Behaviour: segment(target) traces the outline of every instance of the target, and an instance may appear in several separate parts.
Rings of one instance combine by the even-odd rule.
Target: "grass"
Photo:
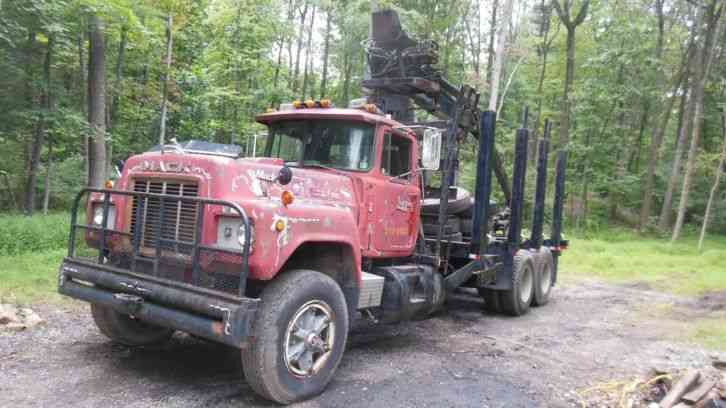
[[[644,282],[657,289],[684,295],[698,295],[710,292],[726,290],[726,236],[710,236],[706,239],[703,252],[697,252],[697,237],[688,235],[672,245],[668,239],[646,236],[639,236],[631,232],[618,230],[607,232],[596,238],[584,238],[572,237],[570,247],[561,259],[561,273],[564,278],[573,277],[593,277],[616,282]]]
[[[68,228],[70,217],[67,211],[45,215],[40,215],[29,217],[21,215],[0,215],[0,255],[14,255],[32,252],[61,249],[66,247],[68,238]]]
[[[644,282],[655,289],[681,295],[699,296],[711,292],[726,291],[726,236],[710,236],[705,239],[703,252],[697,251],[697,236],[691,233],[672,245],[669,239],[650,236],[640,236],[632,232],[621,230],[611,230],[594,237],[571,237],[570,247],[561,259],[561,275],[564,279],[595,278],[618,283]],[[691,319],[679,319],[672,309],[673,305],[649,305],[652,318],[671,319],[679,324],[682,330],[677,337],[695,342],[709,349],[726,350],[726,317],[715,313]]]
[[[692,340],[703,345],[708,348],[716,350],[722,350],[726,351],[726,318],[708,318],[706,319],[700,319],[694,323],[690,333]]]
[[[0,303],[6,303],[27,304],[39,301],[50,303],[60,302],[62,298],[57,292],[57,271],[63,257],[66,252],[65,248],[15,255],[0,256]]]

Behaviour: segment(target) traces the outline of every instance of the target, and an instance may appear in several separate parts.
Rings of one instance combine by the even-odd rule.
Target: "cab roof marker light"
[[[279,110],[282,111],[290,111],[295,109],[295,107],[293,103],[282,103],[284,104],[280,104],[280,106]]]

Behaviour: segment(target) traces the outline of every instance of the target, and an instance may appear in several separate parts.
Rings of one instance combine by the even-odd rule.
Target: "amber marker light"
[[[331,100],[327,99],[321,99],[320,102],[320,106],[323,108],[330,108],[332,105]]]
[[[311,99],[304,101],[304,103],[305,107],[310,108],[314,108],[315,106],[315,101],[314,101]]]
[[[114,184],[113,180],[107,180],[104,185],[106,189],[112,189],[114,185]]]
[[[283,191],[281,196],[281,200],[284,206],[287,206],[293,203],[294,199],[294,198],[293,194],[289,191],[285,190],[286,191]]]
[[[285,228],[285,223],[283,220],[279,219],[275,222],[274,228],[275,227],[276,232],[282,232]]]
[[[296,100],[292,102],[292,106],[297,109],[301,108],[303,107],[303,103],[301,101],[297,100]]]
[[[376,113],[377,110],[375,105],[373,104],[366,104],[365,106],[365,110],[369,113]]]

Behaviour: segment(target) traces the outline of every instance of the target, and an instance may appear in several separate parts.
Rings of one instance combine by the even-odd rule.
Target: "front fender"
[[[300,204],[291,204],[287,207],[279,207],[255,221],[255,233],[254,252],[250,260],[250,277],[259,280],[269,280],[278,274],[298,248],[307,243],[321,243],[342,244],[349,248],[354,260],[355,281],[360,285],[361,275],[361,253],[357,225],[353,209],[346,206],[327,204]],[[280,222],[283,226],[282,230],[276,229]]]

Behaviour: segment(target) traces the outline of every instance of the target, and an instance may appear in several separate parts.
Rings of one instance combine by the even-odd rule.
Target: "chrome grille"
[[[161,237],[165,239],[193,243],[196,230],[196,221],[197,203],[173,200],[164,200],[163,205],[164,221],[161,227]],[[131,233],[136,234],[137,229],[141,228],[141,247],[154,248],[158,232],[161,215],[162,199],[154,197],[142,198],[134,195],[131,216]],[[135,179],[134,184],[134,191],[138,192],[162,194],[185,197],[198,197],[198,185],[194,182],[186,182],[151,179]],[[177,245],[166,242],[161,244],[161,248],[174,250],[183,253],[191,253],[191,246]],[[141,220],[137,219],[137,209],[141,200],[145,200],[143,211],[141,215]]]

